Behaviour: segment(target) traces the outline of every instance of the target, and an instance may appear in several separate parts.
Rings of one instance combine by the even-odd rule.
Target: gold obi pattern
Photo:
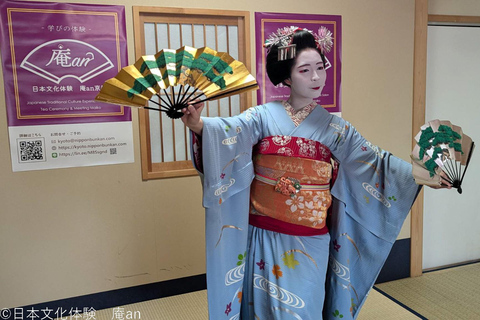
[[[289,223],[319,229],[325,227],[327,212],[331,204],[330,183],[332,172],[332,164],[322,161],[296,157],[289,157],[266,154],[258,154],[254,157],[255,177],[251,187],[251,203],[250,214],[263,215]]]

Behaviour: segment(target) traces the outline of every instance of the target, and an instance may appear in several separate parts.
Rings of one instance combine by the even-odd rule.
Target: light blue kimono
[[[283,135],[306,138],[318,141],[330,148],[333,155],[340,165],[337,179],[331,191],[333,197],[332,215],[329,219],[330,251],[327,270],[327,262],[315,261],[315,243],[302,239],[301,247],[290,252],[293,256],[280,267],[289,272],[297,265],[312,263],[320,274],[317,286],[323,286],[324,276],[327,272],[325,303],[322,319],[353,319],[357,316],[386,259],[419,190],[412,177],[410,164],[369,143],[346,121],[329,113],[319,106],[296,128],[280,102],[273,102],[246,110],[241,115],[229,118],[203,118],[204,124],[202,136],[203,171],[201,175],[204,195],[203,202],[206,212],[207,287],[210,319],[321,319],[321,306],[305,303],[301,293],[295,293],[295,281],[284,281],[283,289],[267,284],[263,289],[278,306],[246,316],[244,310],[240,313],[242,296],[252,300],[251,294],[243,294],[245,276],[250,282],[262,280],[254,269],[263,261],[247,261],[255,258],[247,252],[250,185],[254,176],[252,157],[252,149],[264,136]],[[268,233],[284,241],[296,242],[299,237]],[[247,283],[246,288],[252,285],[259,290],[260,284]],[[252,305],[252,301],[244,301],[244,307]],[[279,252],[278,256],[287,257],[287,252]],[[282,249],[272,248],[272,254]]]

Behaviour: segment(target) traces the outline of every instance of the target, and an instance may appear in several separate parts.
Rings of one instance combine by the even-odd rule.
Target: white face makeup
[[[306,49],[297,54],[296,59],[291,71],[291,76],[286,82],[290,84],[291,92],[291,98],[298,100],[317,98],[321,93],[325,85],[326,79],[326,73],[323,62],[319,53],[314,49]]]

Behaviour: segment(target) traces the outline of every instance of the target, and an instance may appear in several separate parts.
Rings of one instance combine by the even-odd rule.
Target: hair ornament
[[[324,55],[325,53],[326,52],[330,52],[332,47],[333,47],[333,41],[332,32],[322,25],[318,30],[316,41],[321,50]]]
[[[266,40],[264,44],[264,48],[269,48],[273,46],[278,46],[278,61],[281,61],[294,58],[296,55],[296,45],[291,43],[294,35],[297,31],[302,30],[309,32],[314,38],[318,48],[321,52],[323,54],[330,51],[333,45],[333,41],[332,32],[322,25],[318,30],[318,34],[312,31],[305,28],[301,28],[296,26],[287,26],[289,27],[279,28],[276,33],[272,33]]]
[[[292,38],[293,34],[301,28],[299,28],[295,26],[288,26],[290,27],[279,28],[276,33],[272,33],[266,40],[264,46],[264,47],[268,48],[274,45],[280,46],[286,46],[290,45]]]

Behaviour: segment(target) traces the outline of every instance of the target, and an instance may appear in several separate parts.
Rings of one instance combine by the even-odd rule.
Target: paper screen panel
[[[153,55],[163,49],[177,49],[183,46],[189,46],[197,48],[207,47],[220,52],[226,52],[235,59],[241,61],[250,69],[249,34],[249,11],[244,11],[189,9],[144,6],[134,6],[135,58],[146,54]],[[139,110],[140,140],[142,163],[142,178],[146,180],[151,179],[177,177],[197,174],[191,163],[191,157],[189,147],[189,133],[181,121],[168,118],[163,112]],[[252,104],[251,94],[244,93],[213,101],[207,102],[202,115],[211,117],[218,116],[226,117],[238,114]],[[150,103],[149,107],[156,107],[155,103]]]

